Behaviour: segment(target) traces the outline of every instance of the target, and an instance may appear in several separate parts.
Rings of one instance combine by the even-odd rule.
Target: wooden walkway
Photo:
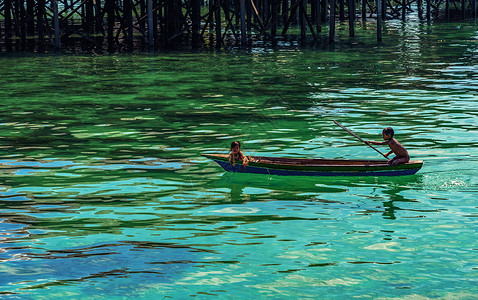
[[[355,23],[373,20],[377,25],[377,41],[381,42],[383,22],[392,19],[406,20],[412,13],[424,20],[440,19],[444,21],[463,20],[477,20],[477,0],[208,0],[0,0],[0,52],[23,51],[45,52],[59,50],[78,51],[115,52],[151,50],[175,47],[200,48],[248,47],[257,41],[273,44],[284,37],[306,43],[324,43],[323,38],[319,40],[319,32],[328,37],[325,42],[331,43],[336,39],[335,30],[337,22],[348,23],[350,37],[355,36]]]

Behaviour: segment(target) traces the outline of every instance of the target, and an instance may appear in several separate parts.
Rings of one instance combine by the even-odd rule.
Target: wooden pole
[[[406,19],[406,14],[407,0],[402,0],[402,21],[405,21]]]
[[[340,22],[344,22],[345,20],[345,1],[343,0],[339,0],[339,18]]]
[[[271,0],[271,34],[273,38],[274,44],[276,40],[277,31],[278,15],[278,6],[279,0]]]
[[[380,154],[385,158],[388,159],[382,152],[377,149],[361,138],[356,134],[338,122],[339,121],[333,120],[334,123],[350,134],[366,145],[373,149]]]
[[[420,20],[423,20],[423,0],[417,0],[418,11],[418,15]]]
[[[446,21],[449,22],[450,20],[450,0],[446,0],[445,5],[445,9]]]
[[[12,8],[12,0],[4,0],[4,16],[5,36],[5,47],[7,52],[13,50],[12,47],[12,14],[11,16]]]
[[[287,13],[289,5],[288,4],[289,1],[287,0],[282,0],[282,26],[286,26],[286,25],[288,21]]]
[[[317,24],[315,22],[316,18],[316,14],[317,8],[316,10],[317,1],[315,0],[311,0],[310,3],[311,7],[310,5],[311,20],[313,24]]]
[[[262,11],[263,16],[263,20],[268,20],[270,16],[270,0],[263,0],[262,3],[263,10]]]
[[[0,41],[2,37],[1,32],[2,34],[2,24],[0,21]],[[2,43],[0,43],[0,54],[2,51]]]
[[[88,38],[87,42],[84,44],[89,48],[93,48],[94,46],[94,42],[93,42],[89,39],[90,35],[94,34],[95,30],[95,24],[94,13],[93,0],[87,0],[85,4],[85,16],[84,20],[86,20],[85,28],[86,34]]]
[[[26,19],[25,4],[25,0],[17,0],[17,23],[19,23],[20,27],[20,38],[21,42],[20,47],[21,49],[25,49],[26,45]]]
[[[431,18],[431,9],[430,0],[426,0],[427,2],[427,21],[430,22]]]
[[[350,37],[354,37],[355,35],[354,25],[355,13],[354,4],[354,0],[348,0],[348,4],[349,20],[349,33]]]
[[[303,7],[306,7],[307,3],[307,0],[300,0],[301,2],[298,7],[299,19],[299,23],[301,30],[301,41],[302,43],[305,42],[306,38],[306,32],[305,17],[306,12],[303,12]]]
[[[220,4],[220,0],[215,0],[215,12],[214,10],[215,18],[215,23],[216,43],[216,48],[221,48],[222,44],[222,38],[221,19]]]
[[[214,12],[215,0],[209,0],[208,2],[209,8],[208,12],[209,26],[209,44],[212,48],[212,46],[214,42],[214,37],[213,33],[214,27],[214,20],[213,15],[214,17]]]
[[[54,32],[55,36],[54,40],[55,46],[55,50],[59,50],[60,48],[60,30],[59,21],[58,4],[58,0],[52,0],[53,9],[54,17]]]
[[[382,6],[382,0],[376,0],[377,2],[377,40],[380,44],[382,41],[382,9],[381,4]]]
[[[93,0],[87,0],[85,4],[85,16],[84,20],[86,21],[85,32],[86,30],[87,34],[93,34],[94,32],[94,22],[95,24],[94,15]]]
[[[123,10],[124,18],[124,23],[126,34],[126,50],[128,51],[132,51],[133,49],[133,18],[132,13],[133,15],[133,9],[132,0],[124,0]]]
[[[28,46],[28,48],[33,49],[35,44],[34,38],[35,32],[35,25],[34,12],[35,4],[34,0],[27,0],[27,9],[26,7],[27,13],[26,11],[27,19],[27,27],[26,27],[28,38],[27,42]]]
[[[115,15],[115,0],[105,0],[105,8],[107,16],[107,36],[108,52],[114,52],[114,35]]]
[[[104,10],[102,10],[102,1],[103,1],[104,4],[104,0],[98,0],[94,0],[94,5],[95,25],[95,30],[94,28],[95,33],[100,33],[102,34],[98,34],[95,38],[97,45],[97,46],[102,47],[104,39],[104,21],[103,23],[104,15]]]
[[[38,47],[38,51],[40,52],[44,52],[44,38],[45,34],[44,27],[45,4],[45,0],[38,0],[37,3],[38,7],[37,14],[37,29],[39,40]]]
[[[361,8],[362,16],[362,21],[365,22],[367,17],[366,16],[366,10],[367,2],[366,0],[362,0]]]
[[[477,21],[476,20],[476,12],[477,14],[476,7],[476,0],[473,0],[473,20]]]
[[[321,10],[322,6],[321,0],[315,0],[317,1],[316,8],[316,28],[317,32],[321,32],[322,26],[322,20],[321,16],[322,14]]]
[[[148,25],[148,47],[150,51],[155,49],[154,48],[154,43],[155,45],[154,36],[155,29],[154,24],[154,19],[153,4],[153,0],[147,0],[147,5]],[[194,29],[193,27],[193,31],[194,33]],[[194,34],[193,37],[194,39]]]
[[[247,44],[247,37],[246,18],[246,9],[245,0],[240,0],[240,14],[241,34],[241,43],[242,47],[245,47]]]
[[[197,48],[200,44],[200,14],[200,0],[191,0],[192,22],[192,44],[193,48]],[[152,0],[148,0],[149,2]]]
[[[384,21],[386,20],[387,8],[387,3],[386,1],[388,0],[382,0],[381,6],[382,10],[381,14],[383,22]]]
[[[332,43],[334,42],[335,36],[335,0],[330,0],[330,11],[329,30],[329,42]]]
[[[252,5],[250,1],[246,0],[246,29],[249,34],[253,33],[252,32],[253,13]]]

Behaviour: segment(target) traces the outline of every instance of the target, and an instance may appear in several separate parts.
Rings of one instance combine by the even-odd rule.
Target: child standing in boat
[[[231,152],[229,153],[228,158],[232,165],[234,166],[236,160],[242,160],[243,164],[243,166],[246,166],[247,165],[249,161],[247,157],[243,153],[240,149],[241,147],[241,145],[239,141],[235,141],[231,143],[231,147],[230,148]]]
[[[406,163],[409,161],[409,155],[406,149],[394,138],[394,130],[390,127],[386,127],[388,128],[383,129],[382,135],[385,142],[366,141],[367,144],[380,145],[387,145],[390,147],[391,151],[384,155],[387,157],[393,153],[397,156],[388,161],[388,164],[393,166]]]

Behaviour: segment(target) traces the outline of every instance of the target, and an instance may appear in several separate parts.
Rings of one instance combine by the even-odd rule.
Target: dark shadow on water
[[[406,208],[407,207],[406,203],[420,203],[419,199],[406,197],[403,194],[408,191],[421,189],[423,185],[423,175],[415,175],[411,176],[407,176],[410,180],[406,181],[407,177],[398,181],[392,183],[386,188],[381,191],[384,197],[389,199],[383,202],[384,210],[383,214],[382,214],[385,219],[390,219],[395,220],[399,211],[406,211],[404,210],[424,213],[429,211],[427,210],[421,210]],[[415,217],[423,217],[420,213]]]
[[[235,203],[242,203],[251,200],[250,195],[245,195],[244,191],[248,188],[262,189],[267,191],[269,195],[283,193],[288,195],[287,200],[306,200],[303,195],[312,194],[316,195],[321,194],[340,193],[347,192],[350,188],[365,187],[375,188],[376,187],[385,188],[384,193],[390,196],[390,203],[397,201],[410,201],[401,196],[400,192],[411,189],[420,185],[421,179],[417,175],[397,177],[317,177],[295,176],[271,176],[256,174],[233,173],[227,172],[219,176],[219,179],[209,183],[216,188],[230,189],[230,200]],[[394,208],[392,204],[389,211],[393,217]]]

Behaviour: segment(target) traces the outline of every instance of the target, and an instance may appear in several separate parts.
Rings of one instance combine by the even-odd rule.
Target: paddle
[[[337,125],[359,140],[379,153],[384,157],[387,159],[389,159],[384,154],[374,147],[361,138],[357,135],[351,131],[335,120],[333,120],[336,125]]]

